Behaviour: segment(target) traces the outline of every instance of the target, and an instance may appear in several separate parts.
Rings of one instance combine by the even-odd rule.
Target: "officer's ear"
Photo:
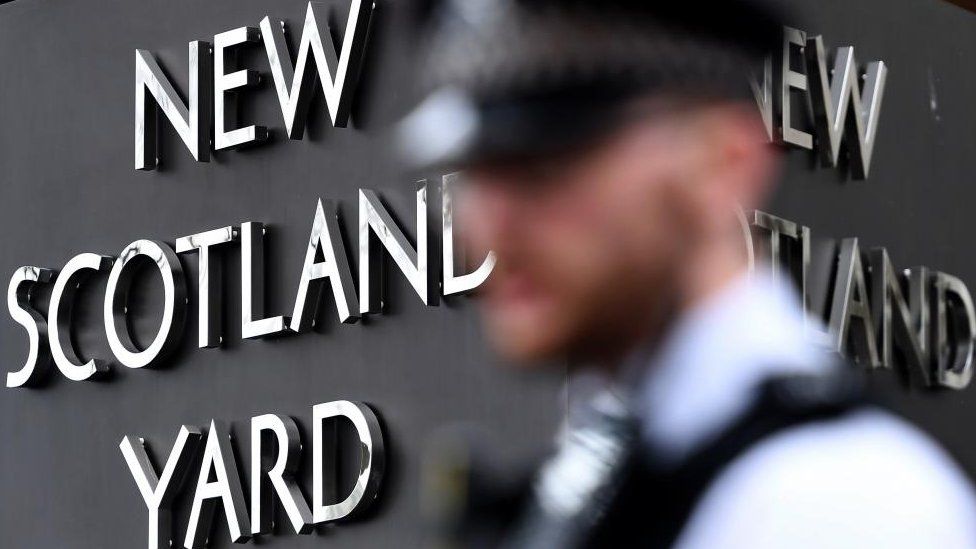
[[[747,210],[761,207],[768,195],[779,167],[779,155],[775,147],[769,143],[767,133],[755,106],[739,102],[732,102],[707,107],[700,112],[698,134],[701,139],[699,153],[701,161],[696,168],[699,172],[697,178],[708,196],[709,207],[716,216],[728,211],[730,205],[737,205]]]

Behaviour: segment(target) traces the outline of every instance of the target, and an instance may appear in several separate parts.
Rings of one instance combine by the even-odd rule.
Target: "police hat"
[[[780,41],[783,18],[778,10],[759,0],[444,0],[424,17],[422,34],[430,37],[421,59],[420,77],[427,98],[400,124],[399,143],[411,168],[458,168],[483,160],[544,154],[582,145],[612,129],[626,116],[621,109],[631,98],[660,95],[691,99],[738,100],[749,98],[748,79]]]

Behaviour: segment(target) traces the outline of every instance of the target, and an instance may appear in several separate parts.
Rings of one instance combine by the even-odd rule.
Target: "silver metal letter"
[[[263,245],[265,229],[262,223],[246,222],[241,225],[241,253],[242,331],[242,339],[258,338],[282,333],[288,329],[288,318],[281,316],[262,318],[264,311],[264,260]]]
[[[172,546],[172,520],[171,507],[176,495],[185,484],[192,461],[202,437],[201,430],[197,427],[182,425],[173,447],[163,469],[162,476],[158,477],[146,450],[143,439],[135,436],[125,436],[120,443],[120,449],[149,511],[148,526],[148,549],[167,549]]]
[[[230,92],[257,85],[260,81],[260,74],[254,70],[241,70],[231,73],[226,73],[227,50],[241,44],[254,43],[260,40],[261,36],[257,28],[251,27],[242,27],[214,35],[214,150],[221,150],[231,148],[266,139],[268,134],[266,127],[252,125],[247,127],[227,130],[227,126],[233,124],[236,119],[236,94]]]
[[[359,189],[359,274],[360,310],[362,314],[379,312],[382,307],[381,285],[379,276],[374,277],[370,274],[381,267],[382,256],[371,253],[372,243],[371,233],[377,237],[392,257],[398,267],[405,276],[424,304],[433,306],[435,293],[430,289],[427,218],[427,185],[424,181],[419,187],[416,194],[417,220],[417,249],[413,248],[374,192],[370,190]]]
[[[811,254],[810,249],[811,234],[809,228],[779,217],[757,210],[752,212],[752,226],[762,229],[765,233],[766,238],[759,239],[759,254],[767,259],[774,280],[778,280],[781,275],[781,271],[784,266],[790,269],[790,273],[797,282],[803,302],[805,314],[810,312],[810,300],[808,288],[808,274]],[[784,236],[790,240],[795,246],[787,246],[784,250],[783,241]]]
[[[347,401],[336,401],[313,406],[313,518],[315,524],[338,520],[367,508],[376,497],[385,467],[385,458],[383,437],[378,420],[373,412],[366,404]],[[350,494],[338,503],[332,504],[325,504],[326,497],[324,483],[323,472],[325,446],[323,421],[327,419],[345,417],[352,422],[359,436],[361,459],[358,478]],[[338,500],[338,493],[332,493],[330,499]],[[338,449],[333,446],[327,449],[334,454]],[[331,492],[337,492],[331,482],[329,488]]]
[[[743,237],[744,251],[746,252],[748,277],[753,278],[756,268],[756,255],[752,230],[749,220],[747,219],[745,210],[740,207],[736,207],[736,217]]]
[[[196,161],[208,162],[210,157],[210,120],[211,94],[213,81],[211,44],[201,41],[189,42],[189,102],[185,104],[150,52],[138,48],[135,52],[135,169],[140,170],[154,170],[158,163],[157,141],[158,121],[158,111],[162,110]],[[147,103],[146,91],[152,95],[158,107]]]
[[[454,216],[452,187],[459,178],[458,173],[446,175],[442,179],[442,211],[443,295],[449,295],[460,294],[473,290],[485,282],[495,266],[496,258],[494,252],[489,252],[486,258],[474,272],[464,275],[455,275],[455,262],[453,220]]]
[[[26,266],[16,269],[8,285],[7,302],[9,313],[13,320],[22,326],[28,334],[29,344],[28,356],[24,365],[19,371],[6,373],[6,387],[10,388],[34,385],[42,379],[50,369],[51,355],[48,340],[48,330],[46,318],[30,305],[31,291],[35,285],[51,283],[57,277],[54,270],[30,266]]]
[[[221,298],[222,262],[211,254],[211,247],[226,243],[237,241],[239,237],[238,231],[233,225],[177,239],[175,243],[175,251],[179,254],[197,250],[199,254],[198,285],[198,348],[217,348],[222,342],[222,315]]]
[[[909,292],[911,287],[907,273],[896,273],[885,248],[878,248],[870,251],[870,265],[869,274],[871,293],[872,316],[879,346],[881,365],[892,369],[894,363],[894,347],[896,343],[904,358],[906,374],[916,378],[925,385],[932,385],[926,337],[928,327],[916,324],[914,319],[922,317],[917,311],[913,311],[906,297],[906,284]]]
[[[856,237],[842,240],[834,284],[829,324],[832,350],[842,353],[849,347],[853,348],[852,359],[865,366],[875,368],[880,366],[875,339],[875,332],[872,320],[868,292],[858,245]],[[859,323],[854,336],[850,337],[850,330],[855,319]]]
[[[251,528],[235,457],[230,442],[231,438],[229,428],[221,422],[212,421],[208,432],[199,476],[193,499],[184,545],[188,549],[195,549],[205,547],[207,543],[217,499],[221,500],[232,543],[246,543],[250,538]],[[216,479],[212,483],[209,479],[212,470]]]
[[[277,496],[297,534],[310,534],[313,528],[312,515],[305,498],[295,479],[295,474],[300,463],[301,443],[298,427],[291,417],[269,414],[252,418],[251,425],[251,506],[252,528],[251,533],[255,535],[271,533],[273,525],[273,514],[274,510],[271,491],[266,489],[268,483]],[[278,451],[271,467],[270,449],[263,444],[262,436],[269,432],[276,438]],[[264,480],[266,474],[268,482]]]
[[[314,327],[323,279],[328,278],[331,286],[340,323],[350,323],[357,321],[359,317],[358,304],[347,254],[341,237],[336,206],[331,200],[323,202],[320,198],[317,205],[291,322],[291,329],[296,332],[305,332]],[[321,249],[323,261],[316,263],[316,256]]]
[[[784,27],[784,35],[782,69],[781,111],[782,133],[783,141],[806,149],[813,149],[813,138],[811,134],[794,128],[792,110],[792,89],[808,92],[808,80],[807,75],[792,70],[791,61],[793,47],[804,48],[807,41],[805,32],[789,27]]]
[[[305,120],[314,89],[315,73],[319,75],[332,123],[337,127],[346,127],[354,89],[358,79],[367,40],[369,23],[374,5],[372,1],[352,0],[339,55],[327,26],[319,24],[316,4],[309,1],[297,57],[297,66],[293,64],[284,36],[283,24],[273,24],[268,16],[259,23],[283,116],[287,134],[292,139],[301,139],[304,132]],[[311,54],[314,65],[309,67]],[[326,29],[324,37],[320,29]]]
[[[83,280],[95,272],[110,268],[113,262],[113,258],[90,253],[84,253],[76,256],[67,262],[60,272],[53,289],[48,312],[49,341],[53,360],[58,369],[69,379],[76,381],[92,379],[108,371],[108,365],[104,360],[94,358],[82,364],[82,360],[74,348],[70,335],[70,319],[75,294],[80,287]]]
[[[931,308],[930,308],[932,289],[930,268],[922,266],[912,268],[905,269],[904,275],[908,282],[909,294],[909,307],[912,317],[912,323],[918,334],[918,338],[926,350],[927,376],[933,384],[935,382],[931,373],[932,365],[932,339]]]
[[[774,130],[773,97],[773,61],[771,56],[767,56],[764,61],[762,79],[761,83],[754,77],[750,82],[754,96],[758,106],[768,138],[771,142],[775,139]]]
[[[812,100],[822,159],[825,166],[836,167],[839,160],[841,143],[846,132],[854,134],[857,140],[851,143],[851,164],[854,176],[863,180],[868,176],[880,115],[887,73],[887,65],[880,61],[869,63],[866,76],[864,93],[862,97],[857,65],[853,47],[838,48],[831,79],[829,78],[822,36],[807,39],[806,55],[809,75],[812,85]],[[853,108],[853,116],[848,117],[849,106]]]
[[[164,242],[149,240],[137,240],[123,249],[110,274],[106,289],[103,314],[108,343],[118,362],[129,368],[140,368],[154,365],[178,346],[184,328],[187,297],[185,278],[178,258],[172,249]],[[160,328],[153,341],[147,348],[141,351],[131,337],[126,320],[128,295],[135,270],[126,268],[130,261],[143,255],[155,264],[162,278],[164,293],[164,308]]]
[[[973,375],[973,353],[976,346],[976,316],[970,292],[963,282],[956,277],[938,271],[933,276],[936,312],[934,342],[936,366],[936,383],[940,386],[958,390],[964,389],[971,383]]]

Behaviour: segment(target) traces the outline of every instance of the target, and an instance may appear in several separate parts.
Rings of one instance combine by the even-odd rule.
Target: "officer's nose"
[[[473,173],[465,177],[466,182],[459,196],[460,206],[460,224],[462,237],[474,253],[472,257],[480,257],[491,250],[503,254],[506,249],[511,248],[525,224],[526,208],[515,186],[500,175],[488,173]]]

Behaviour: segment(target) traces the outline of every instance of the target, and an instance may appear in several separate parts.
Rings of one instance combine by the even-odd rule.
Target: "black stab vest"
[[[621,451],[602,456],[607,461],[596,468],[606,468],[600,482],[588,491],[585,505],[571,510],[554,511],[539,488],[539,476],[523,487],[518,495],[504,498],[507,513],[519,510],[503,521],[497,538],[488,543],[464,543],[466,547],[501,547],[507,549],[663,548],[672,546],[681,534],[700,500],[712,483],[736,458],[775,434],[813,423],[835,421],[867,406],[859,378],[851,371],[841,368],[827,375],[781,377],[769,379],[761,385],[750,408],[722,432],[677,464],[666,464],[634,434],[618,436]],[[598,462],[583,456],[579,471],[586,475],[585,464]]]

